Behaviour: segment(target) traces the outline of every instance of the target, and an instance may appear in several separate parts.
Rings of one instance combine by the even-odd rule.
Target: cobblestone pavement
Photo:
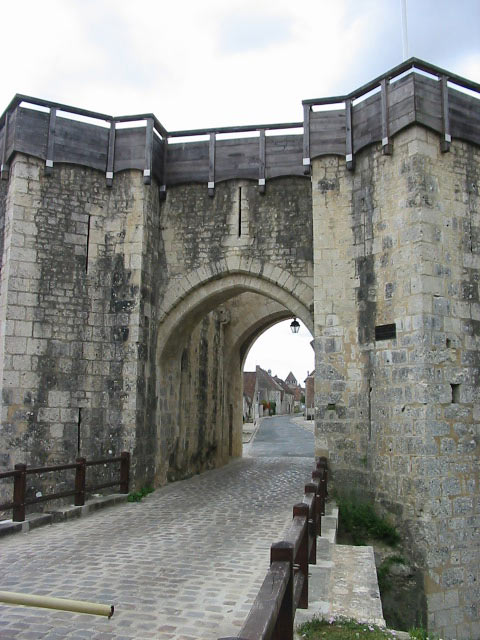
[[[315,426],[315,421],[313,420],[306,420],[304,416],[302,415],[298,415],[300,416],[294,416],[290,419],[300,427],[314,434]]]
[[[248,451],[248,455],[254,457],[270,456],[272,455],[290,457],[304,456],[313,458],[314,452],[314,438],[313,434],[298,424],[292,416],[288,415],[280,415],[262,419],[251,449],[243,449]]]
[[[0,589],[85,600],[115,605],[116,612],[111,620],[82,614],[0,605],[0,636],[1,640],[85,638],[94,640],[148,638],[184,640],[214,639],[237,634],[267,570],[270,544],[280,539],[291,518],[292,505],[300,500],[313,466],[313,458],[261,458],[240,459],[227,466],[157,490],[141,503],[126,503],[80,520],[60,523],[0,540]]]

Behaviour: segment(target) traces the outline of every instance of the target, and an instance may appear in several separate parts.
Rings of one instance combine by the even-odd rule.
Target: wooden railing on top
[[[85,505],[85,495],[94,491],[115,486],[120,486],[120,493],[129,493],[130,452],[122,452],[120,456],[88,461],[84,458],[79,458],[73,463],[43,467],[28,467],[24,464],[16,464],[14,471],[0,472],[0,479],[13,478],[13,501],[6,503],[0,504],[0,510],[13,510],[12,521],[22,523],[25,519],[25,507],[47,501],[71,496],[75,496],[74,505],[79,506]],[[60,471],[69,469],[75,469],[75,484],[74,489],[45,495],[27,499],[26,494],[26,476],[29,475]],[[91,486],[86,487],[86,468],[99,465],[106,465],[120,462],[120,473],[118,479]]]
[[[327,494],[327,458],[319,458],[312,474],[312,482],[305,485],[305,494],[302,502],[294,505],[292,523],[281,542],[271,544],[270,567],[246,620],[238,636],[219,639],[222,640],[293,640],[295,612],[297,608],[308,609],[308,564],[316,564],[316,537],[321,534],[321,516],[325,514],[325,501]]]
[[[354,170],[356,153],[371,144],[381,142],[383,154],[391,155],[393,136],[415,122],[441,134],[441,151],[448,152],[452,137],[480,145],[480,117],[478,107],[479,84],[418,59],[411,58],[346,95],[303,100],[303,121],[168,131],[152,113],[117,117],[24,95],[17,94],[0,117],[0,178],[9,180],[9,164],[15,153],[24,153],[43,159],[47,176],[57,163],[72,163],[106,172],[106,186],[112,187],[115,173],[128,169],[142,169],[144,184],[150,184],[155,177],[162,199],[168,186],[193,182],[205,183],[212,197],[219,182],[232,179],[258,180],[259,193],[264,193],[267,180],[280,177],[309,175],[313,158],[332,154],[345,157],[347,168]],[[337,110],[323,109],[327,105],[338,105]],[[267,135],[282,129],[286,135]],[[253,137],[242,137],[242,133],[255,133]],[[219,139],[222,134],[231,134],[228,139]],[[199,136],[207,136],[209,140],[198,140]],[[297,134],[288,133],[292,129],[299,129]]]

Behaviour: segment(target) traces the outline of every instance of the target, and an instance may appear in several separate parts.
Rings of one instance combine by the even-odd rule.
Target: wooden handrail
[[[320,532],[320,523],[326,497],[327,463],[326,458],[320,458],[313,473],[313,481],[306,485],[303,501],[293,506],[293,520],[282,541],[271,545],[270,567],[244,624],[238,636],[219,639],[222,640],[293,640],[295,612],[297,608],[308,608],[308,565],[316,563],[316,539]]]
[[[302,100],[302,104],[311,106],[320,105],[339,104],[349,100],[355,100],[369,93],[380,86],[383,80],[389,81],[412,69],[417,69],[435,76],[439,78],[444,77],[449,81],[463,88],[480,93],[480,85],[461,76],[451,73],[446,70],[431,64],[415,57],[411,58],[400,64],[348,94],[323,98],[309,99]]]
[[[7,113],[11,112],[23,102],[76,115],[100,120],[111,123],[133,122],[152,119],[156,130],[165,139],[172,137],[186,137],[202,135],[213,133],[238,133],[252,131],[289,129],[304,127],[304,122],[276,123],[218,127],[188,130],[169,131],[163,126],[155,115],[151,113],[115,116],[21,94],[16,94],[0,117],[0,128],[4,124]],[[321,98],[306,99],[301,102],[305,106],[325,105],[343,103],[348,100],[355,100],[380,87],[383,81],[389,81],[412,69],[417,69],[435,76],[439,78],[444,77],[450,82],[465,89],[480,93],[480,84],[472,81],[415,57],[412,57],[358,88],[348,94]]]
[[[37,467],[28,467],[24,464],[16,464],[14,470],[0,473],[0,479],[14,477],[13,494],[13,502],[0,504],[0,510],[13,510],[12,521],[19,522],[25,521],[25,507],[39,503],[71,496],[75,496],[75,506],[81,506],[85,505],[85,493],[101,489],[120,485],[120,493],[127,494],[129,489],[130,452],[122,452],[120,456],[87,461],[85,458],[78,458],[75,463]],[[49,494],[33,498],[26,499],[26,476],[36,474],[59,471],[69,469],[75,469],[75,488],[71,490]],[[120,462],[120,476],[117,480],[86,487],[86,467],[91,466],[117,463]]]

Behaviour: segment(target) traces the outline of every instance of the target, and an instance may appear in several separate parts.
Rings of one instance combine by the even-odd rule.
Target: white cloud
[[[162,3],[152,0],[143,0],[133,3],[126,0],[51,0],[47,6],[32,0],[19,3],[5,3],[2,7],[2,50],[9,63],[3,66],[0,97],[5,107],[16,91],[108,113],[121,114],[153,111],[168,129],[190,128],[261,122],[298,121],[302,119],[301,99],[348,92],[401,61],[400,12],[397,2],[339,0],[333,1],[304,0],[301,4],[278,0],[274,3],[264,0],[207,0],[201,3],[190,0]],[[479,39],[472,15],[478,15],[478,0],[464,0],[455,6],[455,27],[440,47],[432,21],[441,26],[451,15],[451,4],[440,1],[434,13],[428,0],[408,4],[412,54],[425,57],[440,66],[454,65],[453,71],[479,80]]]

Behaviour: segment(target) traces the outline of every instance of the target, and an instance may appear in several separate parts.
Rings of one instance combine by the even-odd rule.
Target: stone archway
[[[158,326],[156,384],[157,406],[156,424],[157,434],[157,459],[156,480],[160,483],[226,463],[230,456],[241,456],[242,408],[242,363],[250,345],[262,331],[282,319],[297,316],[312,330],[311,308],[313,293],[310,286],[279,269],[282,285],[268,277],[238,271],[212,275],[202,282],[192,283],[188,291],[178,286],[176,303],[164,304],[162,320]]]

